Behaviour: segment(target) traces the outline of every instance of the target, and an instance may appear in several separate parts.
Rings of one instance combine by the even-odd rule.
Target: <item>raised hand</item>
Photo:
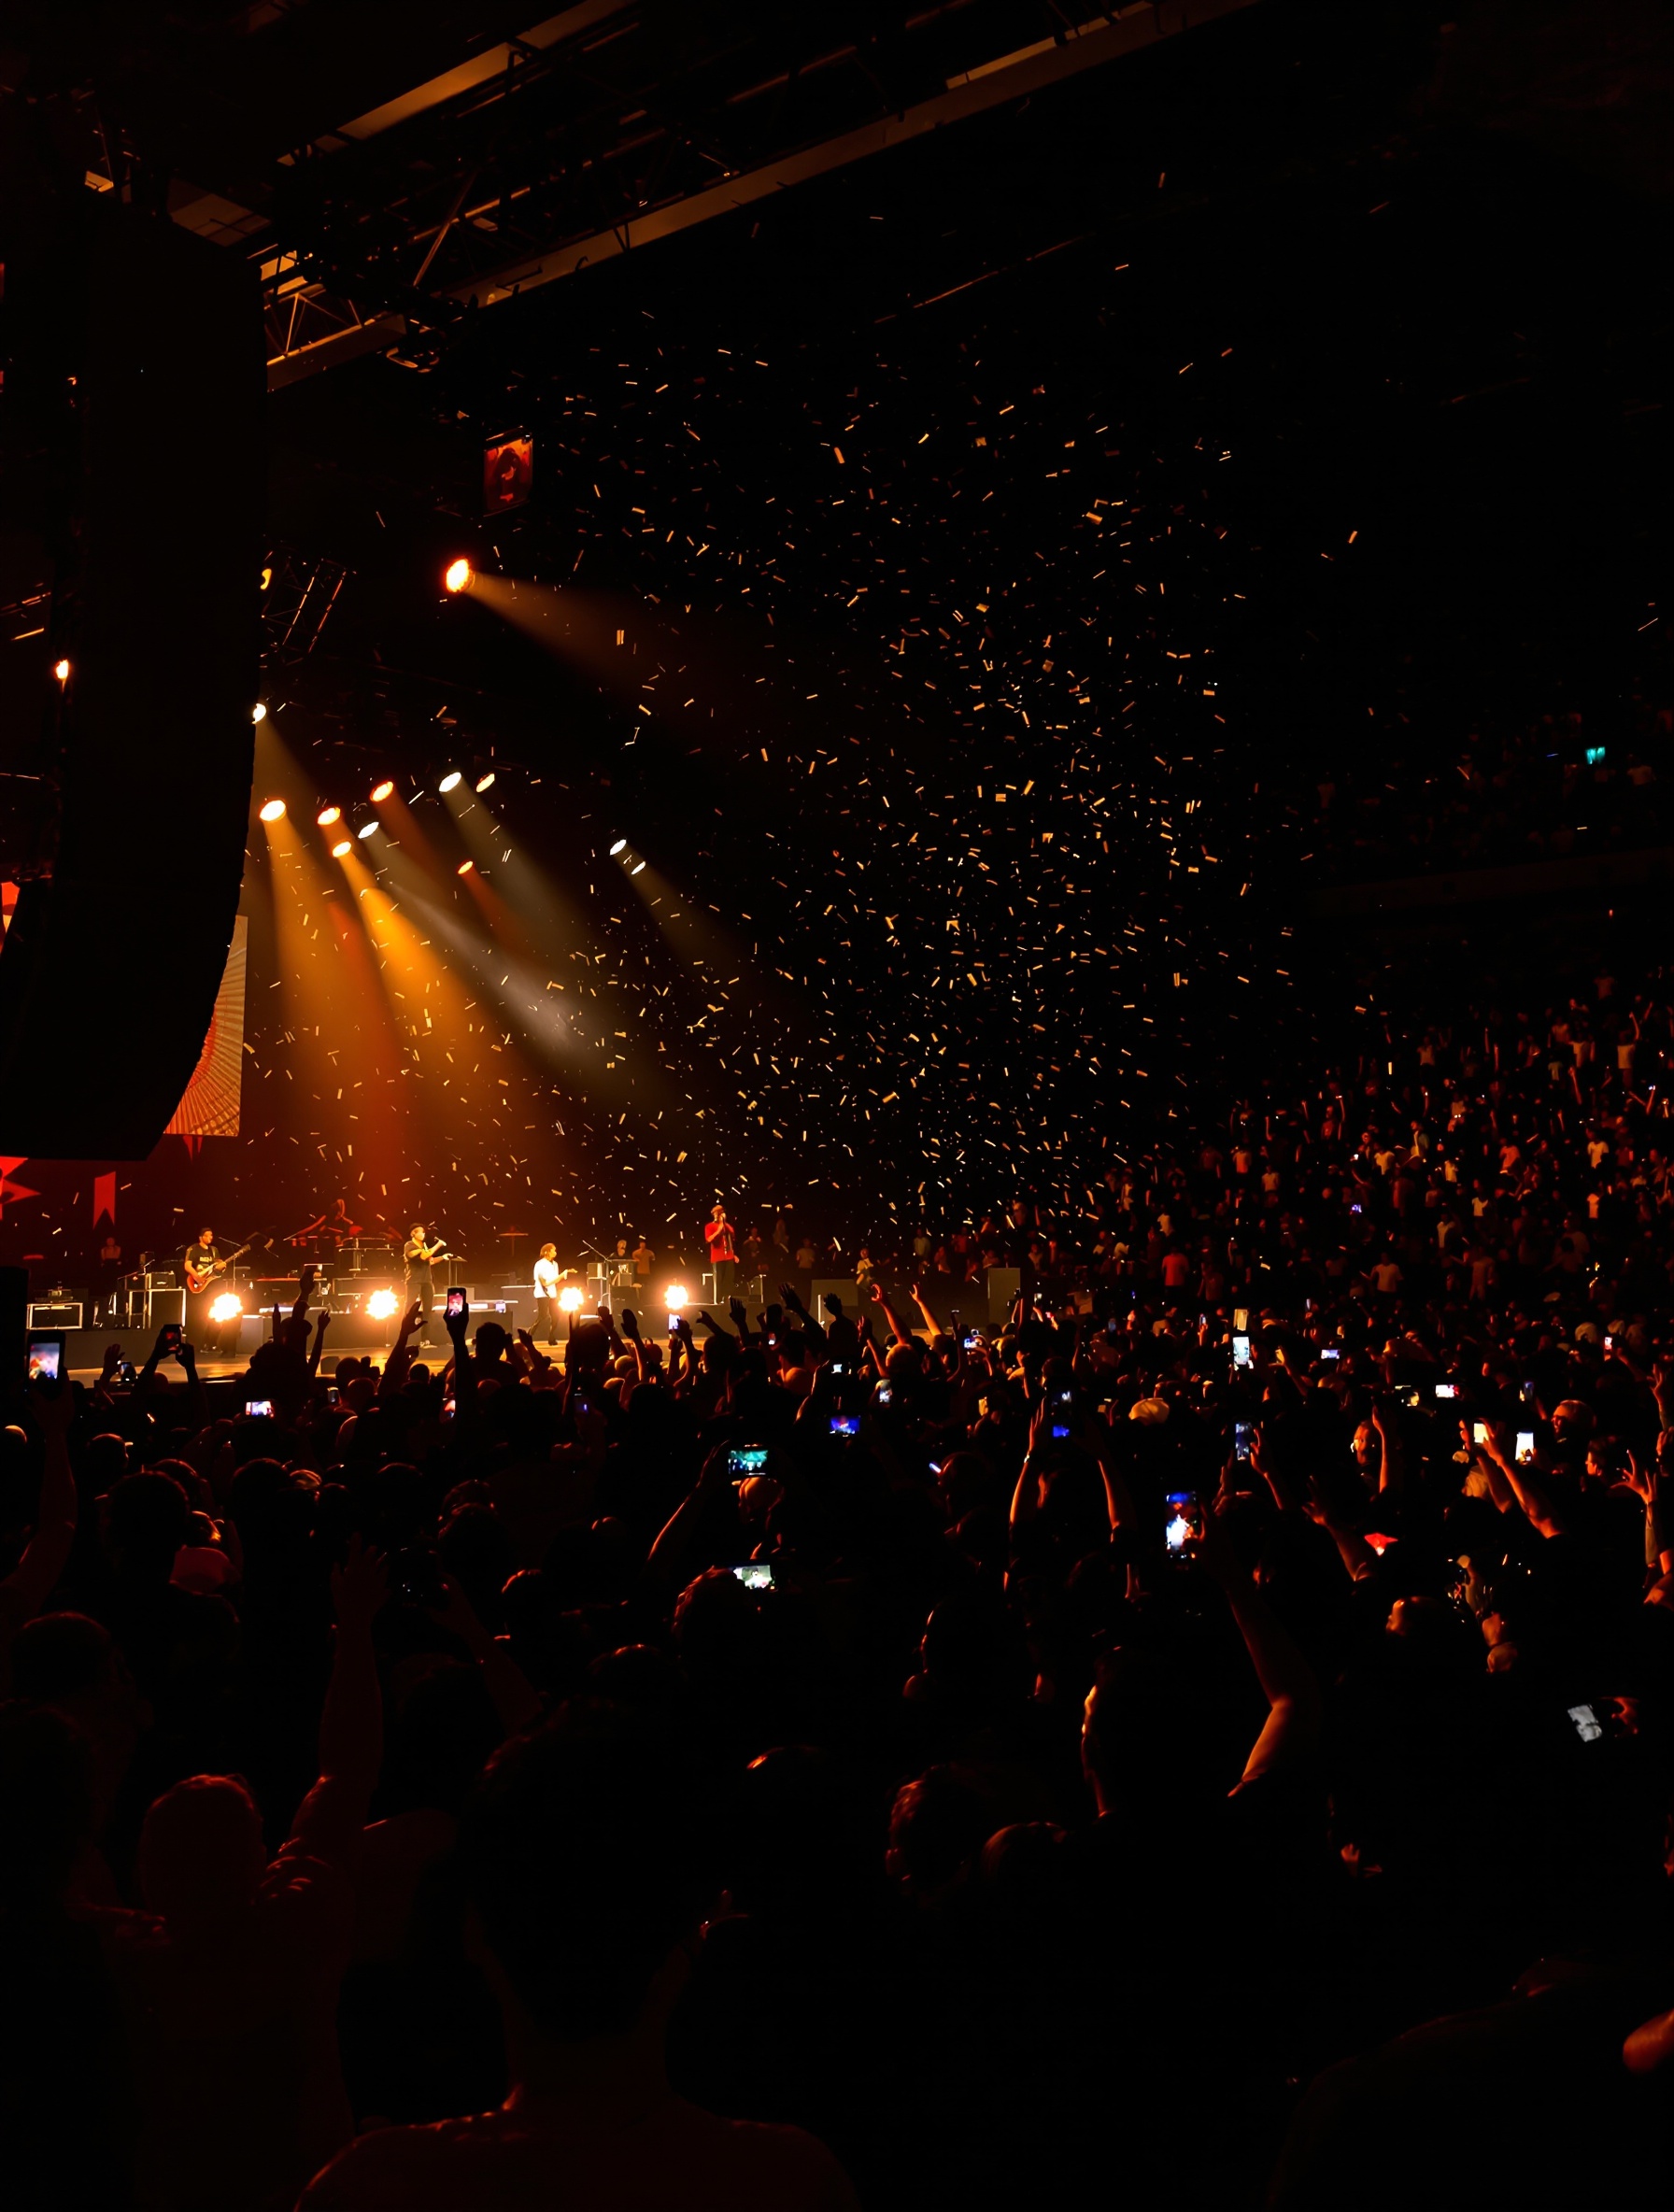
[[[363,1546],[359,1536],[350,1538],[344,1565],[333,1568],[330,1580],[335,1617],[343,1632],[369,1632],[373,1619],[384,1603],[388,1588],[388,1561],[381,1552]]]
[[[620,1332],[625,1338],[637,1342],[640,1337],[639,1326],[636,1314],[631,1308],[625,1307],[621,1310],[619,1319]]]

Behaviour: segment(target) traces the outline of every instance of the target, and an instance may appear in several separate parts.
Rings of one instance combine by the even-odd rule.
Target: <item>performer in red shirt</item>
[[[717,1202],[714,1207],[711,1220],[703,1227],[714,1279],[714,1297],[717,1306],[723,1305],[732,1296],[736,1255],[732,1228],[727,1217],[724,1204]]]

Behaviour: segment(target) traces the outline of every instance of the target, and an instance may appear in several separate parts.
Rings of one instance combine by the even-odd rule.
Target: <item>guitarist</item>
[[[446,1255],[445,1240],[438,1240],[433,1245],[427,1241],[425,1225],[414,1224],[404,1250],[406,1300],[409,1308],[416,1303],[421,1308],[419,1337],[422,1341],[429,1341],[433,1301],[433,1262]]]
[[[206,1227],[185,1252],[182,1277],[187,1292],[185,1303],[185,1333],[188,1340],[200,1347],[207,1346],[207,1333],[213,1326],[209,1320],[209,1310],[224,1264],[212,1229]]]

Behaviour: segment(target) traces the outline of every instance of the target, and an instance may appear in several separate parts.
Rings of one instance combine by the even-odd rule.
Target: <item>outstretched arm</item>
[[[319,1777],[294,1818],[289,1840],[317,1855],[341,1865],[347,1862],[367,1820],[382,1756],[383,1739],[381,1697],[372,1639],[372,1623],[387,1594],[387,1563],[380,1553],[363,1550],[358,1538],[351,1539],[345,1566],[333,1571],[331,1581],[337,1624],[333,1663],[320,1724]]]
[[[45,1441],[44,1469],[35,1526],[18,1564],[0,1584],[0,1632],[7,1639],[40,1611],[67,1567],[77,1533],[78,1502],[66,1439],[76,1411],[72,1387],[67,1380],[55,1386],[35,1385],[31,1392],[31,1403]]]
[[[1270,1710],[1246,1762],[1240,1786],[1299,1763],[1316,1749],[1320,1736],[1321,1700],[1317,1680],[1290,1636],[1238,1559],[1216,1514],[1205,1513],[1201,1536],[1192,1541],[1198,1561],[1224,1590]]]

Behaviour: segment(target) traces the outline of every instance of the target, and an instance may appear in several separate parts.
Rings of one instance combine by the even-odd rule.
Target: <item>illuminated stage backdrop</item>
[[[219,987],[210,1024],[194,1071],[164,1133],[194,1139],[210,1136],[234,1137],[239,1134],[246,981],[248,922],[242,914],[236,919],[225,969]]]

